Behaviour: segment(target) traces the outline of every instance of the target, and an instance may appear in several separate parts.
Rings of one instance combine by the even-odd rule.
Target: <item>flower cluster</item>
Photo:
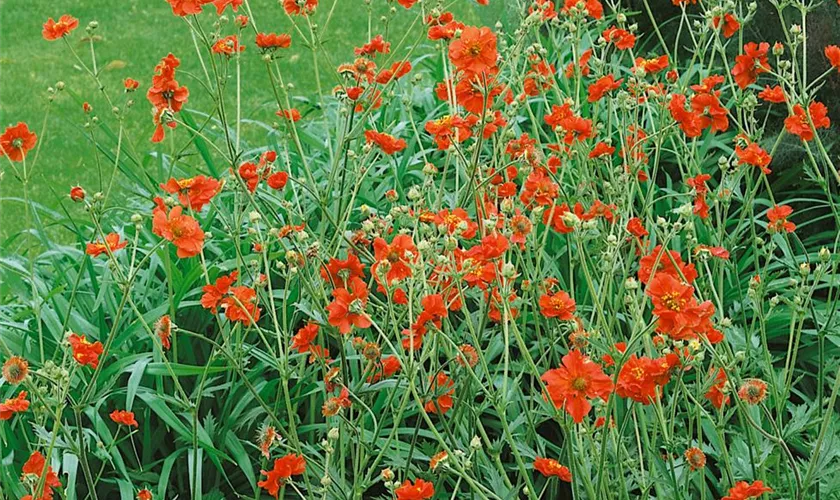
[[[166,484],[187,485],[193,497],[213,479],[225,496],[375,497],[415,500],[456,497],[499,498],[758,498],[775,492],[793,499],[825,494],[838,461],[825,450],[838,435],[830,422],[839,386],[828,380],[834,346],[825,339],[836,323],[837,270],[834,191],[840,179],[830,148],[831,119],[816,90],[840,71],[840,47],[824,47],[825,72],[808,71],[803,26],[784,27],[787,42],[749,41],[744,27],[755,19],[755,6],[674,0],[675,41],[641,33],[620,6],[592,0],[536,0],[522,7],[519,26],[482,26],[433,2],[390,1],[379,25],[368,2],[368,31],[338,56],[323,49],[334,11],[315,0],[281,0],[270,30],[244,0],[166,0],[195,43],[202,75],[190,72],[192,51],[170,53],[155,66],[146,97],[153,110],[152,158],[159,167],[129,177],[143,200],[124,208],[86,182],[68,189],[79,223],[78,263],[54,250],[15,269],[9,287],[28,295],[0,321],[16,332],[0,342],[4,360],[0,436],[15,435],[8,461],[24,472],[10,490],[15,497],[50,499],[82,469],[88,490],[133,491],[140,500],[171,494]],[[116,146],[90,140],[114,162],[114,184],[125,162],[140,165],[126,123],[139,81],[120,76],[125,107],[115,106],[97,71],[93,42],[91,67],[78,60],[113,109],[119,129]],[[0,134],[0,156],[25,182],[41,143],[22,121]],[[310,100],[295,94],[296,56],[311,49],[318,90],[326,80],[333,90]],[[801,148],[809,194],[785,185],[782,142]],[[43,39],[70,41],[79,21],[68,14],[43,24]],[[92,97],[81,106],[88,127],[99,126],[99,105]],[[240,97],[263,89],[270,104],[249,111]],[[187,112],[198,101],[213,103],[201,126]],[[415,21],[403,40],[391,28],[403,18]],[[193,99],[176,76],[210,99]],[[156,442],[162,459],[137,447]],[[39,275],[66,272],[47,287]]]

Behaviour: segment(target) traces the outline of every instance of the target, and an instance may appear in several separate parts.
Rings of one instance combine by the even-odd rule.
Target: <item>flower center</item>
[[[360,314],[362,313],[364,309],[364,305],[361,299],[354,299],[349,305],[348,310],[352,313],[356,314]]]
[[[477,41],[475,41],[468,45],[467,49],[468,53],[472,56],[476,56],[480,55],[482,51],[482,47],[480,43]]]
[[[680,297],[678,293],[674,292],[668,292],[662,296],[662,301],[665,306],[669,309],[673,311],[679,312],[681,310],[683,301]]]
[[[574,379],[572,383],[572,387],[576,390],[581,391],[586,389],[588,385],[588,383],[586,379],[582,377],[578,377]]]

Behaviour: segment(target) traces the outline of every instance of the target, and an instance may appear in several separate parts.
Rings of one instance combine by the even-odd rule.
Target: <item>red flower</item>
[[[298,122],[302,118],[299,110],[295,108],[290,109],[284,109],[278,110],[275,114],[286,119],[294,123]]]
[[[670,379],[670,369],[680,361],[676,354],[656,359],[645,357],[639,358],[634,354],[629,357],[620,370],[616,388],[617,395],[623,398],[629,398],[642,404],[647,405],[658,399],[659,395],[658,388],[667,384]]]
[[[455,391],[453,382],[444,372],[439,372],[434,376],[430,377],[430,387],[429,392],[433,394],[432,399],[426,402],[424,408],[427,413],[437,414],[438,413],[442,415],[447,413],[454,405],[452,397]]]
[[[98,341],[92,343],[86,339],[86,336],[73,333],[67,339],[71,346],[73,357],[81,366],[89,366],[93,368],[97,368],[99,363],[99,357],[104,351],[103,345]]]
[[[132,92],[138,89],[140,84],[140,82],[132,78],[126,78],[123,83],[126,92]]]
[[[581,76],[585,77],[589,75],[591,70],[588,65],[589,60],[592,55],[592,49],[588,49],[581,53],[581,57],[579,58],[577,67],[580,71]],[[575,67],[574,63],[569,63],[565,69],[564,74],[568,79],[572,79],[575,75]]]
[[[509,242],[503,235],[497,232],[494,232],[482,238],[480,245],[474,247],[469,250],[468,256],[483,261],[488,261],[496,259],[502,256],[509,248]]]
[[[534,461],[534,469],[541,473],[544,477],[557,477],[566,482],[572,482],[572,476],[570,470],[565,466],[560,464],[557,460],[548,458],[536,457]]]
[[[437,120],[426,122],[425,126],[425,130],[433,136],[439,150],[446,150],[451,146],[453,139],[459,143],[468,139],[472,134],[469,124],[466,120],[460,117],[447,115]]]
[[[532,232],[533,225],[530,219],[520,213],[519,209],[516,209],[515,215],[509,219],[509,223],[512,233],[510,240],[511,243],[515,243],[519,245],[520,249],[524,249],[527,236]]]
[[[795,224],[786,219],[793,213],[793,209],[787,205],[780,206],[776,205],[767,211],[768,224],[767,229],[771,232],[780,232],[784,231],[790,233],[794,232],[796,228]]]
[[[573,114],[569,104],[565,104],[562,106],[552,105],[552,112],[548,115],[544,115],[544,121],[554,129],[558,129],[566,134],[561,134],[565,143],[570,145],[576,140],[581,141],[592,137],[592,121]]]
[[[17,397],[8,399],[0,405],[0,421],[11,419],[15,413],[21,413],[26,411],[30,407],[30,402],[26,399],[27,395],[27,391],[21,391]]]
[[[455,101],[467,111],[471,113],[481,114],[486,110],[492,108],[495,97],[502,93],[503,89],[499,86],[494,84],[495,81],[492,76],[485,74],[480,76],[464,75],[454,86]],[[439,100],[449,101],[451,96],[449,82],[440,82],[434,90]]]
[[[601,359],[604,364],[609,367],[615,366],[615,361],[611,352],[603,355]],[[625,354],[627,346],[626,342],[618,342],[614,344],[614,352],[618,354]]]
[[[182,206],[176,206],[167,214],[163,208],[158,207],[154,210],[153,223],[153,233],[173,243],[177,249],[176,255],[180,258],[186,258],[194,256],[200,253],[203,247],[205,235],[199,224],[193,217],[183,214]]]
[[[465,27],[463,23],[454,20],[452,14],[447,12],[442,14],[434,23],[430,25],[427,36],[428,36],[429,40],[450,40],[454,37],[457,30],[461,30]]]
[[[238,9],[238,8],[245,0],[212,0],[212,2],[216,8],[217,12],[217,15],[221,16],[227,6],[230,5],[235,13]]]
[[[612,155],[615,151],[615,147],[613,147],[604,142],[598,142],[589,153],[588,157],[592,159],[604,156],[608,156]]]
[[[201,304],[205,309],[209,309],[214,315],[217,311],[217,308],[221,305],[221,301],[229,291],[231,286],[238,278],[238,272],[235,271],[229,275],[218,277],[214,284],[205,285],[202,289],[204,293],[200,300]]]
[[[654,273],[657,275],[664,273],[691,284],[696,279],[697,273],[693,264],[684,264],[678,251],[671,250],[666,254],[661,245],[657,245],[651,252],[640,260],[640,269],[638,273],[639,279],[642,283],[647,283]]]
[[[343,386],[338,397],[332,397],[327,400],[322,407],[322,415],[326,417],[337,415],[343,408],[351,408],[352,402],[349,397],[349,390]]]
[[[809,105],[807,113],[801,105],[797,104],[793,106],[793,115],[786,118],[784,122],[785,128],[789,133],[799,136],[804,141],[811,141],[814,137],[814,129],[830,128],[830,120],[828,116],[828,111],[825,105],[816,101]],[[809,114],[811,122],[809,124]]]
[[[735,16],[727,12],[723,17],[723,21],[722,32],[725,38],[731,38],[739,30],[741,25]],[[721,24],[721,16],[717,16],[713,18],[713,26],[716,30]]]
[[[257,46],[264,51],[272,51],[272,50],[289,48],[291,45],[291,37],[287,34],[263,33],[257,33],[255,40]]]
[[[706,201],[706,196],[708,189],[706,186],[706,182],[711,179],[711,176],[707,174],[701,174],[686,180],[686,184],[695,190],[695,195],[693,213],[704,219],[709,217],[709,207]]]
[[[730,256],[729,251],[722,247],[718,246],[713,247],[701,244],[696,247],[693,254],[698,255],[706,252],[713,257],[719,258],[724,260],[728,260]]]
[[[318,5],[318,0],[283,0],[283,5],[286,12],[290,15],[307,15],[313,12]]]
[[[714,369],[710,370],[710,373],[715,375],[714,383],[706,393],[705,398],[709,400],[715,408],[720,409],[729,402],[730,398],[724,391],[728,380],[724,371],[721,367],[716,370]]]
[[[574,318],[574,314],[576,307],[575,301],[571,298],[567,292],[563,291],[559,291],[553,294],[544,294],[539,299],[539,304],[543,315],[548,318],[557,318],[561,320],[570,320]]]
[[[614,43],[617,49],[622,50],[630,49],[634,46],[636,38],[631,32],[612,26],[602,33],[602,36],[609,42]]]
[[[43,25],[42,35],[45,40],[54,41],[67,35],[78,27],[79,23],[78,19],[66,14],[61,16],[57,22],[50,18]]]
[[[29,151],[34,148],[37,138],[36,134],[30,131],[26,123],[20,122],[16,125],[7,127],[2,135],[0,135],[0,157],[6,155],[12,162],[22,162]]]
[[[418,350],[422,345],[423,336],[427,333],[427,324],[432,323],[436,328],[441,329],[441,322],[443,318],[448,316],[448,311],[442,294],[433,294],[424,297],[421,301],[423,309],[410,329],[403,332],[406,337],[402,342],[404,349],[409,350]]]
[[[774,490],[768,487],[765,487],[763,481],[757,480],[750,484],[744,481],[739,481],[728,491],[728,495],[722,498],[721,500],[747,500],[757,498],[766,493],[770,493]]]
[[[464,239],[472,239],[476,234],[478,227],[477,223],[472,221],[466,211],[462,208],[456,208],[453,210],[443,209],[435,215],[434,222],[438,227],[445,228],[448,234],[453,235],[457,234]]]
[[[288,454],[281,458],[275,459],[273,469],[269,471],[261,470],[261,474],[266,475],[266,479],[258,482],[258,486],[265,489],[273,497],[278,498],[278,494],[281,486],[286,484],[291,476],[304,474],[306,463],[302,455]]]
[[[634,217],[628,221],[626,229],[630,233],[634,236],[638,238],[642,238],[649,235],[649,232],[645,228],[640,218]]]
[[[731,71],[737,85],[742,89],[744,89],[757,81],[758,75],[770,71],[767,54],[769,50],[769,45],[766,41],[759,44],[751,42],[744,45],[743,49],[744,54],[736,56],[734,65]]]
[[[123,410],[114,410],[110,415],[110,419],[114,422],[121,425],[138,427],[138,423],[135,419],[134,413],[129,411]]]
[[[539,59],[537,63],[531,65],[531,69],[529,70],[523,83],[525,95],[536,96],[542,92],[551,88],[554,83],[554,76],[556,72],[554,65],[548,64],[545,60]],[[536,56],[532,56],[534,59]]]
[[[175,15],[183,17],[201,13],[203,5],[210,3],[214,0],[167,0],[171,7]]]
[[[349,334],[353,326],[360,328],[366,328],[371,326],[371,320],[364,312],[364,307],[366,306],[368,298],[368,289],[366,284],[359,278],[354,277],[349,281],[347,289],[343,288],[335,288],[332,293],[334,300],[325,308],[329,314],[328,320],[330,324],[338,328],[341,334]]]
[[[390,53],[390,42],[385,42],[381,34],[373,38],[361,47],[354,48],[354,52],[356,56],[375,56],[377,53],[386,54]]]
[[[723,132],[727,130],[729,123],[727,115],[727,110],[720,103],[717,95],[719,92],[710,91],[695,94],[691,100],[691,108],[697,116],[699,126],[703,128],[711,127],[712,132]]]
[[[758,93],[758,97],[767,102],[776,103],[782,103],[786,102],[786,97],[784,91],[781,87],[777,85],[772,88],[766,85],[764,90]]]
[[[187,101],[189,96],[189,90],[184,86],[180,86],[175,77],[176,68],[180,66],[180,61],[170,52],[155,68],[155,74],[152,79],[152,85],[147,92],[147,98],[156,110],[154,117],[156,128],[151,142],[161,142],[164,137],[163,124],[174,129],[176,124],[169,114],[179,112]]]
[[[562,234],[567,234],[574,231],[574,227],[568,226],[565,219],[565,215],[570,212],[567,202],[558,206],[556,204],[548,208],[546,208],[543,214],[543,223],[550,226],[556,231]]]
[[[836,45],[830,45],[825,47],[824,52],[825,56],[829,61],[831,66],[839,70],[840,72],[840,48]]]
[[[18,356],[12,356],[3,364],[2,373],[3,378],[10,384],[16,385],[25,380],[29,372],[29,364],[25,359]]]
[[[257,305],[256,291],[254,289],[244,286],[231,287],[228,296],[221,300],[221,306],[224,310],[226,316],[229,321],[252,325],[260,319],[261,310]]]
[[[564,0],[564,6],[560,11],[567,14],[571,8],[576,6],[583,1],[584,8],[589,16],[590,16],[594,19],[601,19],[603,16],[603,7],[599,0]]]
[[[564,407],[576,423],[582,422],[584,417],[590,410],[592,406],[589,400],[598,397],[606,400],[613,389],[613,384],[610,378],[606,376],[600,366],[592,361],[577,350],[573,350],[562,358],[563,365],[559,368],[550,370],[543,374],[541,378],[546,384],[549,397],[556,408]]]
[[[595,83],[588,86],[588,102],[593,103],[599,100],[610,91],[618,89],[624,80],[620,79],[616,81],[613,75],[608,75],[598,79]]]
[[[395,237],[389,245],[383,238],[376,238],[373,243],[373,247],[376,261],[371,268],[371,272],[379,282],[380,276],[378,270],[381,266],[385,266],[385,277],[387,285],[391,285],[396,281],[404,280],[412,275],[410,264],[417,260],[418,254],[417,249],[409,235],[401,234]]]
[[[770,174],[771,172],[769,165],[773,158],[756,143],[750,142],[747,138],[746,143],[746,147],[742,147],[741,144],[736,144],[735,153],[739,160],[738,165],[749,165],[760,168],[764,174]]]
[[[105,238],[105,242],[99,241],[88,243],[86,247],[86,253],[93,257],[97,257],[103,254],[113,253],[127,246],[128,241],[120,241],[120,235],[116,233],[109,233]]]
[[[754,405],[761,403],[765,399],[767,392],[767,384],[763,381],[759,379],[746,379],[738,391],[738,395],[741,400],[749,404]]]
[[[319,324],[309,322],[304,327],[300,328],[292,338],[292,343],[291,348],[296,350],[300,353],[309,352],[312,346],[312,342],[316,341],[320,328]]]
[[[686,110],[686,105],[687,99],[683,94],[673,94],[669,103],[669,110],[672,117],[679,125],[681,130],[690,138],[697,137],[702,133],[703,127],[698,114],[692,111]]]
[[[388,356],[382,358],[380,362],[376,363],[373,373],[367,379],[367,383],[375,383],[383,379],[393,376],[396,372],[400,370],[401,366],[399,359],[395,356]]]
[[[247,188],[252,193],[254,193],[260,181],[266,178],[266,171],[261,164],[261,167],[252,162],[244,162],[238,168],[237,172]]]
[[[669,64],[669,58],[667,54],[650,59],[646,59],[639,57],[636,58],[634,64],[634,69],[640,68],[647,74],[655,74],[668,68]]]
[[[528,176],[523,185],[522,193],[520,195],[520,200],[527,206],[534,204],[541,206],[545,206],[552,205],[559,194],[559,185],[554,182],[546,170],[542,168],[535,168]]]
[[[165,191],[171,194],[177,194],[180,202],[183,206],[188,206],[195,211],[201,211],[205,205],[209,203],[221,189],[221,184],[215,179],[202,175],[194,176],[196,177],[180,179],[171,178],[164,184],[159,185]]]
[[[692,471],[700,469],[705,467],[706,461],[706,457],[704,453],[699,448],[693,447],[685,450],[684,456]]]
[[[435,491],[432,483],[423,480],[419,478],[413,483],[406,479],[399,487],[394,490],[397,500],[426,500],[433,497]]]
[[[150,490],[146,489],[143,489],[138,492],[137,496],[137,500],[153,500],[153,496]]]
[[[460,38],[451,43],[449,49],[449,57],[453,65],[469,77],[490,72],[495,68],[498,55],[497,50],[497,41],[496,36],[490,28],[468,26],[463,28]]]
[[[712,303],[708,301],[698,304],[693,295],[694,290],[692,286],[683,283],[671,274],[663,272],[659,272],[651,279],[645,292],[652,299],[653,307],[653,314],[658,318],[656,331],[668,335],[675,340],[681,340],[694,339],[701,335],[705,337],[713,344],[722,341],[722,334],[713,327],[711,322],[715,309]]]
[[[336,287],[343,288],[353,277],[364,278],[364,266],[355,254],[348,252],[348,256],[344,261],[336,258],[330,258],[329,262],[321,268],[320,272],[322,279]]]
[[[168,350],[171,346],[172,324],[169,314],[167,314],[158,319],[155,323],[154,328],[155,335],[159,338],[161,345],[164,350]]]
[[[396,139],[394,136],[384,133],[377,132],[373,130],[364,131],[367,144],[374,143],[381,148],[384,153],[388,155],[392,155],[405,149],[407,145],[406,141],[402,139]]]
[[[31,454],[29,458],[22,468],[22,481],[28,481],[32,479],[29,476],[39,479],[45,476],[44,481],[44,489],[42,497],[38,500],[51,500],[53,496],[52,488],[59,488],[62,486],[57,474],[53,471],[52,467],[47,465],[45,457],[40,452],[36,451]],[[31,500],[31,496],[28,495],[21,500],[29,499]],[[39,481],[30,481],[36,483]]]
[[[382,70],[376,75],[375,80],[378,84],[385,85],[394,80],[398,80],[410,72],[412,68],[410,61],[399,61],[392,64],[390,68],[386,68]]]
[[[212,47],[212,51],[217,54],[229,56],[239,53],[245,50],[245,46],[241,45],[240,44],[236,35],[230,35],[220,39],[215,42]]]

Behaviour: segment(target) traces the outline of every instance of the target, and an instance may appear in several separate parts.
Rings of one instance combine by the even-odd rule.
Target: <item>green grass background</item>
[[[23,121],[38,133],[41,144],[40,159],[31,174],[31,198],[48,209],[55,209],[65,200],[70,185],[81,184],[91,192],[97,190],[100,182],[107,182],[112,167],[103,165],[102,180],[96,164],[94,147],[83,126],[87,118],[81,110],[81,102],[91,102],[96,114],[115,125],[107,106],[90,77],[78,67],[63,41],[47,42],[41,36],[42,23],[48,18],[68,13],[80,19],[80,27],[70,36],[71,43],[87,65],[91,61],[84,29],[89,21],[98,21],[95,44],[101,79],[112,95],[122,99],[121,88],[123,78],[131,77],[141,82],[140,89],[132,95],[136,102],[127,120],[127,138],[141,155],[154,150],[149,140],[153,131],[150,107],[145,98],[155,64],[170,51],[182,59],[182,71],[199,75],[201,70],[189,30],[183,20],[173,15],[166,0],[0,0],[0,127]],[[394,2],[373,0],[369,6],[362,0],[322,0],[314,21],[322,24],[335,1],[334,14],[324,33],[325,46],[334,65],[353,60],[352,48],[367,41],[369,29],[374,35],[386,31],[380,19],[394,5],[397,12],[388,27],[389,38],[396,44],[416,19],[419,6],[407,11]],[[302,44],[280,4],[274,0],[249,0],[260,31],[287,32],[293,35],[293,45],[281,64],[285,81],[295,84],[294,93],[302,97],[315,97],[316,89],[311,51]],[[246,47],[243,63],[243,118],[272,123],[276,107],[260,55],[253,43],[253,33],[243,38]],[[0,236],[8,238],[26,227],[23,208],[21,183],[4,163],[0,168],[4,175],[0,185]],[[478,6],[474,0],[456,0],[444,6],[466,23],[493,25],[503,15],[504,2],[496,0],[488,7]],[[178,80],[192,90],[187,109],[211,110],[211,102],[196,81],[182,73]],[[47,119],[47,89],[63,81],[66,89],[53,102]],[[210,4],[200,18],[204,28],[211,31],[216,16]],[[322,76],[324,91],[328,93],[335,81]],[[321,75],[329,75],[330,67],[321,57]],[[224,34],[235,33],[232,23],[221,28]],[[421,25],[415,24],[412,36],[422,34]]]

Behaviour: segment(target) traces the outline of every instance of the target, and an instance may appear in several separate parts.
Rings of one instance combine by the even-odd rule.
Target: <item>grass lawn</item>
[[[95,113],[113,122],[105,102],[88,75],[79,68],[63,41],[47,42],[41,37],[41,26],[47,18],[69,13],[80,20],[80,27],[69,39],[85,64],[90,64],[90,49],[83,30],[89,21],[96,21],[100,24],[95,34],[97,61],[103,83],[113,95],[120,95],[123,78],[131,77],[141,82],[140,90],[132,96],[136,102],[127,121],[127,137],[140,155],[153,150],[149,141],[154,127],[145,94],[156,62],[171,51],[182,59],[183,76],[178,79],[191,89],[188,109],[211,110],[210,101],[196,82],[185,74],[200,75],[201,71],[193,42],[183,20],[173,15],[166,0],[100,0],[41,2],[26,0],[0,0],[0,126],[26,121],[38,134],[41,145],[40,158],[30,176],[31,198],[49,209],[57,208],[71,185],[80,184],[93,192],[110,174],[110,167],[105,166],[100,177],[93,145],[83,125],[88,118],[82,111],[82,102],[91,102]],[[370,7],[362,0],[323,0],[313,20],[323,24],[334,2],[334,10],[324,38],[325,51],[333,65],[352,60],[352,48],[367,41],[369,33],[376,34],[386,32],[380,18],[388,12],[389,4],[384,0],[373,0]],[[282,65],[285,80],[294,84],[296,93],[303,97],[313,97],[317,92],[314,77],[312,52],[303,45],[282,8],[275,0],[250,0],[251,8],[264,17],[255,19],[261,31],[287,32],[293,35],[293,45]],[[253,43],[253,33],[249,32],[242,39],[246,47],[242,73],[262,77],[243,83],[243,115],[257,121],[272,122],[276,107],[265,72],[259,72],[260,56]],[[26,227],[20,182],[4,164],[0,169],[4,174],[0,187],[0,236],[7,237]],[[466,23],[488,23],[500,18],[501,2],[489,7],[478,7],[473,0],[456,0],[447,7]],[[406,13],[394,2],[397,12],[388,28],[387,37],[396,44],[407,31],[411,42],[422,36],[421,26],[413,24],[418,8]],[[321,56],[320,62],[324,91],[328,92],[334,84],[329,63]],[[61,80],[66,90],[49,106],[47,89]],[[205,29],[211,30],[215,15],[211,4],[200,18]],[[220,30],[224,35],[236,32],[230,22]]]

